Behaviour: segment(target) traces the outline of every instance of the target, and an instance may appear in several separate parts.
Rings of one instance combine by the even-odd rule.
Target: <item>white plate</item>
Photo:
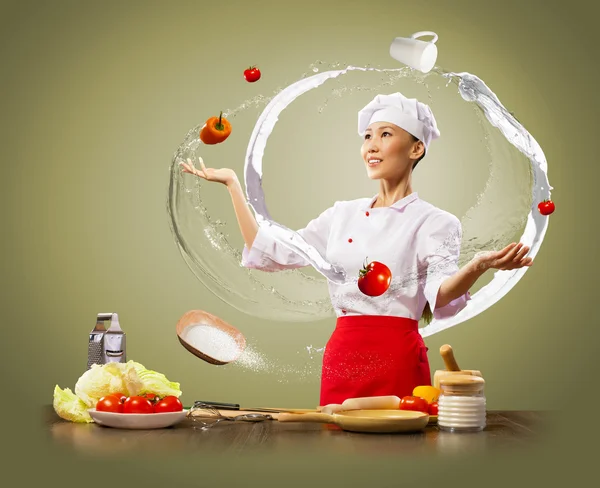
[[[93,420],[98,424],[104,426],[125,429],[154,429],[170,427],[184,420],[188,412],[185,408],[183,411],[177,412],[156,413],[148,414],[127,414],[97,411],[94,409],[89,409],[88,411]]]

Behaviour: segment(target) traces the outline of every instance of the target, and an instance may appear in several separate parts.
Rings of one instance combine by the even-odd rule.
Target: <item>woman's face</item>
[[[387,122],[375,122],[367,128],[361,150],[361,154],[366,166],[367,172],[370,179],[398,179],[411,170],[413,162],[422,155],[423,145],[420,141],[415,142],[409,133],[394,124]]]

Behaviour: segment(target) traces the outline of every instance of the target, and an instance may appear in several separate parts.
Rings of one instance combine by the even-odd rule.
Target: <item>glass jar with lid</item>
[[[440,430],[452,432],[477,432],[483,430],[486,425],[486,400],[484,394],[485,380],[478,376],[457,374],[446,376],[440,379],[441,394],[438,400],[438,426]]]

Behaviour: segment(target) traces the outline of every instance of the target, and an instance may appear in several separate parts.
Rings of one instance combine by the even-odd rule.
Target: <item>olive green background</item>
[[[481,369],[487,381],[486,393],[490,409],[562,409],[574,405],[568,395],[578,394],[577,405],[595,398],[598,327],[595,311],[597,146],[598,72],[595,32],[599,9],[590,2],[444,1],[410,2],[335,0],[280,2],[234,0],[226,2],[86,2],[4,2],[0,5],[2,78],[2,302],[4,335],[0,341],[5,394],[18,396],[18,404],[6,411],[4,438],[15,458],[7,475],[29,487],[35,478],[58,486],[81,486],[85,476],[111,468],[118,479],[143,481],[145,485],[214,486],[218,483],[252,484],[248,475],[256,469],[264,486],[270,482],[346,486],[377,480],[377,485],[396,486],[399,480],[435,479],[451,466],[448,461],[383,460],[364,464],[328,453],[279,453],[270,458],[167,459],[155,464],[133,456],[106,463],[57,447],[39,424],[40,406],[51,403],[54,385],[72,388],[86,365],[87,336],[98,312],[117,311],[128,338],[128,356],[182,384],[184,404],[203,399],[278,406],[313,407],[318,399],[318,380],[277,382],[272,377],[230,367],[214,367],[191,356],[177,342],[174,326],[187,310],[203,308],[251,334],[265,352],[284,357],[305,345],[308,336],[315,345],[328,339],[334,320],[295,325],[249,317],[219,300],[198,281],[181,258],[170,231],[165,206],[171,156],[188,130],[218,111],[296,80],[316,60],[397,66],[387,53],[393,37],[431,29],[440,35],[438,65],[448,70],[471,72],[482,78],[540,143],[548,161],[552,196],[557,208],[534,266],[504,299],[476,318],[427,339],[433,370],[443,367],[436,352],[443,343],[453,344],[462,367]],[[559,430],[551,448],[457,465],[457,473],[470,474],[465,482],[499,483],[507,477],[559,482],[571,467],[579,476],[588,458],[579,451],[595,422],[584,409],[563,410],[573,428]],[[254,85],[243,81],[242,70],[257,63],[264,78]],[[247,138],[233,134],[230,143],[240,153],[236,168],[242,168]],[[294,206],[277,208],[282,216]],[[349,461],[355,470],[340,467]]]

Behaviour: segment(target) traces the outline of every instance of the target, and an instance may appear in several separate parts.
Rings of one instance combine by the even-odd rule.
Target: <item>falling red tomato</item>
[[[250,67],[244,71],[244,76],[247,82],[255,82],[259,80],[261,76],[261,72],[256,66],[252,66]]]
[[[543,200],[545,201],[539,203],[538,205],[538,209],[542,215],[549,215],[553,213],[555,209],[555,204],[550,200]]]
[[[361,292],[369,296],[380,296],[389,288],[391,281],[391,271],[386,265],[377,261],[374,261],[368,264],[365,263],[364,267],[359,273],[358,286]]]

